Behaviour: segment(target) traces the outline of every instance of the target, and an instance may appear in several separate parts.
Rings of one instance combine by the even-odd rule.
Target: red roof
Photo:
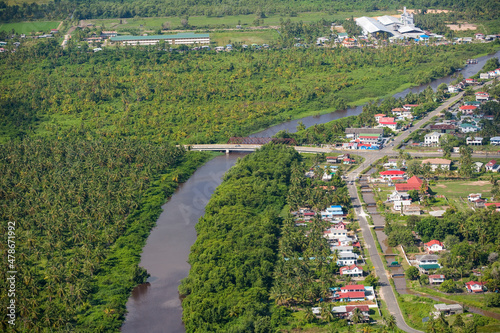
[[[404,177],[391,177],[391,181],[392,179],[393,181],[396,180],[396,181],[400,180],[404,180]]]
[[[443,275],[429,275],[429,278],[437,279],[441,278],[443,279],[446,277]]]
[[[500,203],[486,203],[485,205],[486,207],[493,206],[493,205],[497,207],[500,207]]]
[[[403,106],[410,107],[417,107],[420,105],[416,104],[406,104]]]
[[[377,138],[380,136],[376,135],[368,135],[364,136],[360,136],[360,138]]]
[[[354,247],[361,247],[359,242],[356,242],[351,245]]]
[[[364,291],[360,292],[356,291],[352,291],[350,292],[340,292],[338,298],[342,298],[359,299],[364,299],[365,295],[365,293]]]
[[[369,312],[369,308],[368,305],[361,305],[357,306],[356,305],[352,306],[346,306],[346,312],[348,313],[352,312],[355,308],[358,308],[360,311],[365,312]]]
[[[396,170],[390,170],[386,171],[380,172],[380,175],[385,176],[393,176],[404,175],[405,173],[404,171]]]
[[[430,242],[426,243],[424,243],[425,246],[430,247],[431,247],[431,246],[436,244],[441,246],[442,247],[443,247],[443,243],[437,240],[431,240]]]
[[[346,290],[350,291],[357,290],[363,290],[364,292],[364,285],[347,285],[343,287],[341,287],[342,292],[343,291]]]
[[[481,92],[483,91],[479,92],[476,92],[475,95],[490,95],[486,92]]]
[[[379,122],[379,124],[386,125],[398,125],[396,124],[398,123],[389,121],[385,122],[381,122],[383,121]]]
[[[496,160],[491,160],[485,165],[488,166],[492,166],[496,165],[497,161],[496,163]]]
[[[357,267],[359,269],[362,271],[363,269],[359,266],[358,266],[355,264],[354,264],[350,266],[344,266],[340,268],[340,271],[341,273],[346,270],[351,270]]]
[[[463,110],[473,110],[477,109],[477,107],[473,105],[466,105],[462,106],[458,109]]]
[[[384,117],[387,115],[383,114],[375,114],[374,117]]]
[[[409,179],[408,180],[406,184],[396,184],[396,191],[401,191],[403,192],[413,190],[419,190],[423,182],[419,177],[415,176],[414,176]]]

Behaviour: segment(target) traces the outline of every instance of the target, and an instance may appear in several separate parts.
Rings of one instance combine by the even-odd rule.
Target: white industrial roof
[[[400,31],[398,32],[405,34],[403,33],[408,33],[415,32],[419,33],[423,32],[422,30],[414,26],[404,26],[397,30]]]
[[[392,34],[392,32],[381,23],[375,19],[370,17],[366,17],[364,16],[359,18],[355,19],[357,25],[361,27],[362,28],[364,32],[370,33],[383,32],[387,32]]]
[[[395,24],[393,23],[401,24],[400,20],[398,18],[391,16],[385,15],[378,18],[378,19],[382,24],[388,26],[386,25]]]

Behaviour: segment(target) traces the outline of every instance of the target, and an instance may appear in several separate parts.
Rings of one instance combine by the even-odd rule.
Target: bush
[[[419,270],[415,267],[413,266],[407,269],[405,273],[406,277],[411,280],[415,280],[419,278]]]

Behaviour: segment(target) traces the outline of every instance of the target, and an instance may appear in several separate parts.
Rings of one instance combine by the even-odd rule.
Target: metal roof
[[[171,39],[194,38],[209,38],[209,34],[205,34],[185,33],[179,33],[175,35],[162,35],[140,36],[123,36],[111,37],[110,40],[113,41],[119,41],[140,40],[166,40]]]
[[[404,34],[405,33],[409,33],[413,32],[418,33],[424,32],[422,30],[414,26],[404,26],[397,30],[399,31],[399,32]]]
[[[364,16],[359,18],[355,19],[357,25],[361,27],[362,28],[364,32],[370,33],[383,32],[392,33],[389,29],[385,27],[382,23],[373,18]]]
[[[384,25],[398,24],[402,24],[398,18],[391,16],[385,15],[378,18],[378,21]]]

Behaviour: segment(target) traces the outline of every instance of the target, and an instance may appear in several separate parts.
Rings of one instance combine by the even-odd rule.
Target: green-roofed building
[[[210,44],[210,38],[208,34],[182,33],[179,33],[175,35],[162,35],[140,36],[123,36],[111,37],[109,41],[116,43],[120,43],[123,45],[156,45],[162,40],[172,45],[189,44]]]

